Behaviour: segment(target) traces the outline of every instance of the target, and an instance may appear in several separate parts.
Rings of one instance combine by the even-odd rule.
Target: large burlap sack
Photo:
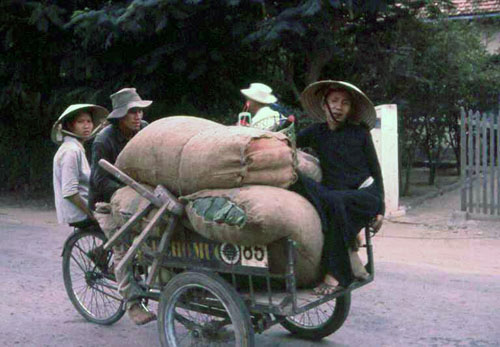
[[[147,199],[143,197],[130,187],[126,186],[116,191],[111,198],[110,209],[112,221],[107,221],[108,225],[114,225],[116,229],[111,232],[109,237],[121,227],[137,212],[145,209],[149,203]],[[166,213],[163,218],[163,223],[155,227],[150,237],[151,241],[147,243],[154,248],[158,243],[169,220],[172,216],[170,214]],[[138,223],[132,228],[130,236],[133,238],[142,232],[149,222],[151,221],[158,210],[157,208],[152,208],[150,212]],[[188,223],[187,217],[185,220],[181,220],[174,231],[174,235],[178,234]],[[149,185],[143,185],[152,191],[154,190]],[[98,219],[100,224],[102,222]]]
[[[226,126],[200,118],[185,116],[173,116],[153,122],[131,139],[117,158],[116,166],[135,179],[153,186],[163,184],[176,195],[184,195],[193,193],[203,189],[220,188],[230,188],[253,184],[268,185],[286,188],[296,181],[294,152],[288,139],[285,135],[247,127]]]
[[[149,200],[143,197],[133,189],[131,187],[125,186],[125,187],[118,189],[113,195],[111,199],[111,213],[114,224],[119,228],[125,224],[136,212],[143,210],[148,206]],[[142,218],[141,222],[136,224],[132,229],[132,235],[138,235],[147,225],[151,221],[158,210],[157,208],[152,208],[148,214]],[[163,217],[163,223],[154,229],[151,235],[152,238],[156,239],[160,238],[167,223],[172,216],[167,212]],[[142,184],[152,192],[155,190],[150,186]],[[187,217],[186,220],[178,224],[180,230],[182,223],[187,224]]]
[[[285,273],[287,261],[285,244],[284,239],[288,237],[297,242],[297,253],[296,274],[299,286],[311,285],[320,278],[320,265],[323,243],[323,235],[321,229],[321,221],[314,207],[303,197],[291,191],[279,188],[267,186],[248,186],[242,188],[211,190],[205,190],[179,198],[186,204],[186,213],[194,230],[209,239],[243,245],[268,245],[270,271],[276,273]]]
[[[300,150],[297,150],[297,158],[298,164],[297,171],[301,174],[319,183],[321,182],[322,178],[322,171],[320,165],[319,159],[312,155]]]

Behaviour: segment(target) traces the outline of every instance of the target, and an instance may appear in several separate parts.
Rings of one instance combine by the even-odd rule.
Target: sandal
[[[336,291],[343,289],[340,285],[333,285],[323,282],[312,290],[314,294],[322,296],[331,294],[335,292]]]

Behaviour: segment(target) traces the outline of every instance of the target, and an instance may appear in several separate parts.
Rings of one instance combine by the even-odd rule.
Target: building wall
[[[484,27],[482,40],[485,45],[486,45],[487,49],[490,54],[500,54],[500,24],[499,24],[494,27],[492,26],[488,27]]]
[[[400,209],[399,204],[399,167],[398,162],[399,158],[398,151],[398,138],[397,105],[393,104],[387,105],[380,105],[376,107],[377,117],[377,125],[371,132],[381,167],[384,184],[385,201],[386,209],[386,216],[395,216],[404,214],[404,210]]]

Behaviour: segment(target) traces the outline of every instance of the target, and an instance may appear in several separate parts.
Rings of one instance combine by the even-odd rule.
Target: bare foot
[[[148,323],[154,320],[156,320],[156,315],[152,312],[151,312],[145,307],[140,303],[134,303],[129,307],[128,312],[128,314],[132,321],[137,325],[143,325]]]
[[[354,247],[356,251],[363,246],[364,242],[361,233],[358,233],[355,240],[355,247]]]
[[[349,256],[351,264],[352,271],[355,278],[359,280],[365,280],[369,278],[369,274],[366,270],[359,256],[358,252],[354,251],[351,249],[349,249]]]
[[[326,295],[331,294],[343,287],[339,286],[339,282],[332,276],[328,274],[327,274],[324,279],[322,283],[313,289],[313,292],[317,295]]]

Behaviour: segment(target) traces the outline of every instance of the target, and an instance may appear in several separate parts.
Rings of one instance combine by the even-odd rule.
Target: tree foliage
[[[109,95],[120,88],[134,86],[144,98],[155,100],[147,115],[149,120],[173,114],[193,114],[232,124],[243,103],[239,90],[256,80],[271,85],[283,102],[301,113],[298,98],[302,89],[315,80],[328,78],[349,81],[364,89],[376,104],[397,102],[400,112],[403,162],[410,166],[419,146],[427,154],[429,162],[438,163],[442,143],[456,143],[458,107],[465,106],[486,109],[493,106],[499,89],[498,57],[485,54],[473,25],[442,21],[442,12],[451,1],[333,0],[272,1],[260,0],[64,0],[29,1],[7,0],[0,3],[0,81],[0,105],[3,115],[0,130],[0,152],[6,159],[0,165],[0,178],[8,189],[26,188],[32,190],[47,188],[52,173],[51,163],[56,147],[48,141],[51,125],[68,104],[83,102],[97,103],[110,108]]]

